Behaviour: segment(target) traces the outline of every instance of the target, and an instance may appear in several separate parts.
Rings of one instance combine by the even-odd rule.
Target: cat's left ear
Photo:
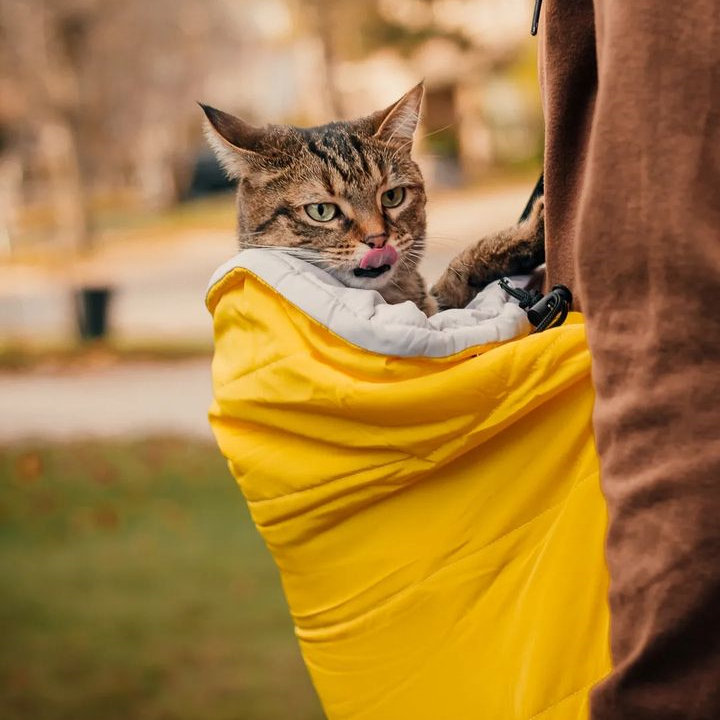
[[[407,146],[409,151],[419,121],[421,104],[424,93],[424,83],[420,82],[395,103],[386,109],[371,116],[378,124],[373,136],[389,144]]]
[[[252,126],[241,119],[230,114],[207,105],[198,103],[205,114],[207,122],[205,127],[207,139],[219,161],[231,179],[238,178],[263,165],[263,142],[266,136],[266,130]]]

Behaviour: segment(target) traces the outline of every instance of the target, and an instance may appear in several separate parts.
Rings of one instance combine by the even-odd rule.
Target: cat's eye
[[[339,209],[337,205],[332,203],[314,203],[303,206],[308,216],[314,220],[320,222],[327,222],[335,218],[339,214]]]
[[[404,187],[396,187],[382,193],[381,198],[381,203],[383,207],[390,208],[394,208],[400,205],[404,200],[406,191]]]

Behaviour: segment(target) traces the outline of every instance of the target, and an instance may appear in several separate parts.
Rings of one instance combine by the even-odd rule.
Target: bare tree
[[[193,101],[199,97],[203,80],[214,60],[215,47],[238,43],[237,25],[229,22],[225,3],[195,0],[0,0],[0,87],[16,99],[13,112],[0,110],[0,124],[10,129],[10,136],[22,138],[26,160],[40,168],[46,179],[47,202],[53,209],[57,241],[64,247],[82,252],[92,249],[96,235],[93,231],[93,200],[100,190],[109,195],[124,186],[134,186],[146,201],[159,206],[175,201],[180,190],[180,168],[187,164],[189,128],[197,124],[197,110]]]

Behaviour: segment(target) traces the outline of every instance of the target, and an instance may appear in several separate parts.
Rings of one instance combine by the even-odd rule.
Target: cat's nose
[[[375,233],[377,234],[368,235],[365,237],[363,242],[372,248],[382,248],[387,241],[387,233]]]

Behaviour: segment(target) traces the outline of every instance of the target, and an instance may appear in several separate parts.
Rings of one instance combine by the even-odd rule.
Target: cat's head
[[[401,271],[413,268],[423,254],[425,230],[425,194],[421,172],[411,157],[412,140],[417,126],[423,88],[420,83],[390,107],[355,121],[339,122],[308,129],[285,126],[254,127],[236,117],[205,105],[208,138],[225,170],[238,181],[238,228],[241,247],[289,247],[292,253],[326,269],[347,286],[380,290]]]

